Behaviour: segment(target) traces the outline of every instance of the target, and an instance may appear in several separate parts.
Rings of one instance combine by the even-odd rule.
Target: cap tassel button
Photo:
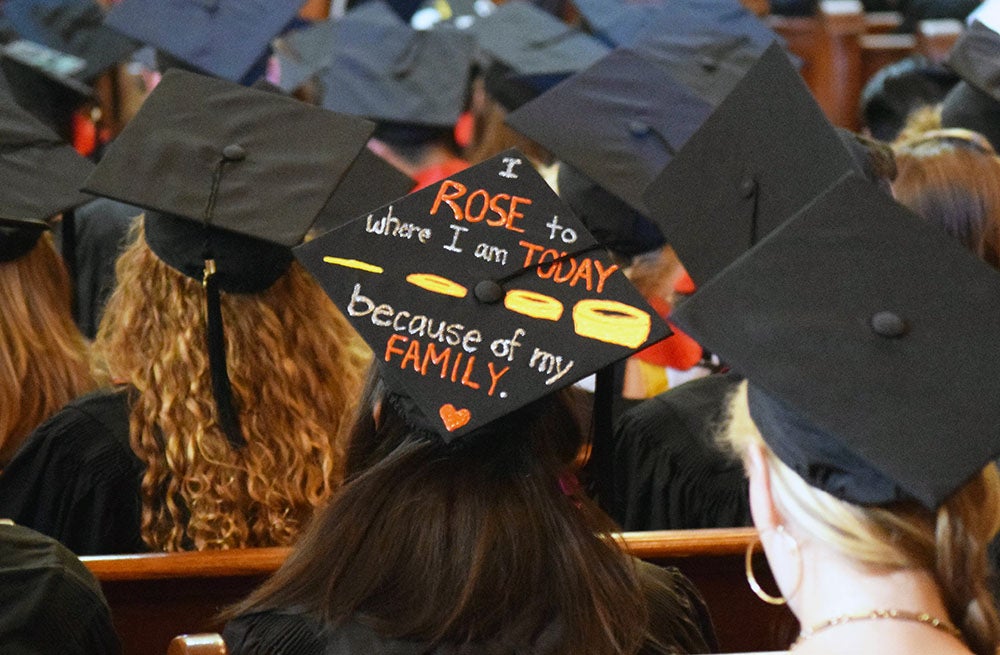
[[[887,338],[897,338],[901,337],[907,333],[908,327],[904,319],[892,312],[886,311],[882,311],[873,315],[871,319],[871,326],[874,332],[879,336]]]

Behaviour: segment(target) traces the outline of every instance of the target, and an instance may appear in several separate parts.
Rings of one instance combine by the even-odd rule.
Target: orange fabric
[[[677,327],[668,321],[670,327],[674,334],[666,339],[637,353],[633,356],[644,362],[678,370],[688,370],[699,362],[702,356],[702,348],[694,339],[680,331]],[[665,319],[669,315],[671,308],[668,302],[658,297],[647,299],[660,316]]]
[[[448,160],[440,164],[436,164],[422,169],[413,176],[416,183],[411,192],[423,188],[448,177],[463,170],[469,166],[469,163],[462,159],[456,157]]]

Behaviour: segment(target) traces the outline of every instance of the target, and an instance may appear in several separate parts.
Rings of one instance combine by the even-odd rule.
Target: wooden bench
[[[228,551],[83,557],[83,561],[99,580],[111,607],[115,624],[123,643],[125,655],[163,655],[175,635],[220,632],[223,626],[217,615],[223,609],[241,600],[280,566],[289,552],[285,548]],[[724,652],[775,650],[788,646],[797,626],[789,610],[765,605],[752,594],[745,581],[743,559],[746,547],[757,539],[754,529],[726,529],[624,533],[623,546],[637,557],[660,564],[678,566],[694,583],[704,596],[712,614]],[[757,575],[766,580],[766,565],[761,555]]]

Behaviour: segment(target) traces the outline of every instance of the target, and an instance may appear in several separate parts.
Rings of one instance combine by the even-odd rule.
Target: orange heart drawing
[[[471,412],[467,409],[456,409],[453,404],[448,403],[440,407],[439,414],[446,428],[450,432],[460,428],[468,423],[471,418]]]

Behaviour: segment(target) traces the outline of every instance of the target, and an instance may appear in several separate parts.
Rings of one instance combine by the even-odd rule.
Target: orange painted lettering
[[[527,249],[525,260],[523,266],[526,267],[531,266],[533,255],[536,252],[544,250],[544,246],[536,245],[522,240],[519,241],[519,245]]]
[[[455,220],[462,220],[463,217],[461,207],[455,200],[463,196],[467,190],[465,186],[452,180],[445,180],[439,188],[437,195],[430,211],[430,215],[435,215],[439,208],[441,201],[443,201],[452,209]]]
[[[470,380],[471,375],[475,362],[475,356],[473,355],[468,358],[465,370],[462,377],[461,382],[462,385],[475,389],[481,388],[479,384]]]
[[[412,340],[400,364],[400,369],[405,369],[409,361],[413,362],[414,372],[421,373],[420,360],[420,342],[416,340]]]
[[[599,293],[603,292],[604,284],[608,277],[616,271],[619,267],[616,263],[607,269],[605,269],[599,260],[594,260],[594,264],[597,270],[598,275],[597,292]]]
[[[518,203],[529,205],[533,202],[531,199],[515,196],[511,198],[510,210],[507,216],[506,229],[519,232],[524,232],[524,228],[514,227],[514,221],[525,216],[521,213],[516,211]]]
[[[484,189],[479,189],[470,194],[466,200],[465,207],[465,220],[471,223],[481,222],[488,211],[490,204],[489,194]],[[475,198],[481,198],[482,205],[480,210],[477,214],[473,215],[473,211],[472,206]]]
[[[492,361],[488,361],[487,366],[491,379],[491,383],[488,392],[488,396],[493,396],[496,388],[497,383],[504,374],[509,371],[510,366],[506,366],[498,372],[496,372]]]
[[[439,377],[443,379],[447,376],[447,370],[451,353],[451,347],[446,347],[442,352],[438,353],[437,352],[433,342],[427,344],[420,371],[422,376],[426,374],[429,363],[436,366],[440,365],[440,373]]]
[[[395,346],[396,342],[401,342],[406,343],[410,338],[399,334],[393,334],[388,340],[384,356],[384,361],[389,362],[392,354],[398,354],[402,355],[404,352],[402,349]]]

